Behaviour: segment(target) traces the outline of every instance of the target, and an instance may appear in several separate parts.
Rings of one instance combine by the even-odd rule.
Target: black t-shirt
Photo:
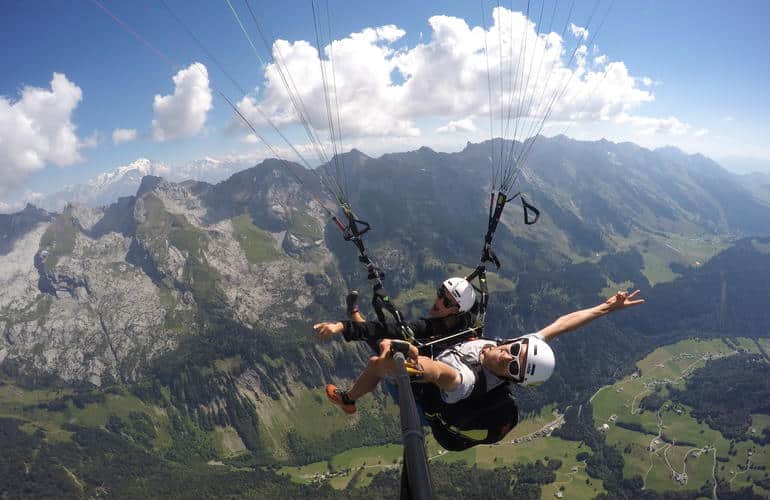
[[[384,339],[403,339],[401,332],[397,324],[390,322],[383,323],[376,321],[358,322],[344,321],[343,335],[346,341],[366,341],[375,351],[379,352],[379,342]],[[447,328],[445,320],[440,318],[422,318],[407,323],[411,329],[415,339],[422,340],[450,335],[465,327],[459,321],[458,328],[452,329]]]

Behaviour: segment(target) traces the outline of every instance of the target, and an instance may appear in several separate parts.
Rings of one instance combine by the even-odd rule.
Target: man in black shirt
[[[476,295],[473,287],[466,279],[454,277],[444,281],[438,290],[436,299],[427,317],[407,323],[417,340],[450,335],[468,327],[467,317],[476,300]],[[346,341],[366,341],[376,353],[380,353],[380,342],[384,339],[401,339],[402,335],[398,326],[392,323],[366,322],[360,314],[353,312],[354,321],[330,322],[323,322],[314,325],[315,335],[319,340],[342,334]],[[375,388],[381,377],[380,370],[367,369],[359,377],[350,391],[342,391],[331,384],[327,386],[327,395],[332,402],[341,406],[346,413],[356,412],[355,400]],[[373,363],[380,357],[374,355],[371,359]]]

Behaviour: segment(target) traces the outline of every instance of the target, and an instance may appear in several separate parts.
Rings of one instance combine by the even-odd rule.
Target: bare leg
[[[374,390],[379,383],[382,377],[382,360],[376,357],[372,357],[364,370],[359,376],[351,389],[347,391],[348,397],[352,400],[356,400]]]

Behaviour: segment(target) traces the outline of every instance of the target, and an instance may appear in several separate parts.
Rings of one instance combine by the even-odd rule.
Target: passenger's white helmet
[[[555,368],[555,355],[548,343],[534,336],[526,337],[528,344],[526,360],[526,365],[524,373],[524,379],[520,384],[530,386],[537,385],[548,380],[553,373]]]
[[[475,305],[476,295],[473,287],[465,278],[453,277],[444,281],[442,285],[452,296],[458,302],[460,312],[467,312]]]

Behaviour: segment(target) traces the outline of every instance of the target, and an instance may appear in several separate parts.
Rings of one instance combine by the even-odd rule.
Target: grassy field
[[[674,281],[679,275],[673,272],[670,267],[671,262],[655,252],[650,252],[642,250],[644,265],[642,272],[649,281],[651,285]]]
[[[712,358],[731,355],[737,352],[720,340],[689,339],[672,345],[659,348],[637,363],[638,372],[598,391],[592,399],[596,425],[608,424],[607,441],[624,453],[624,477],[642,476],[646,488],[657,491],[695,490],[711,480],[716,456],[727,457],[728,462],[717,462],[716,475],[721,480],[730,481],[733,489],[753,485],[757,493],[767,494],[751,481],[761,479],[765,471],[746,469],[746,464],[770,465],[770,447],[761,447],[750,441],[737,443],[730,454],[730,442],[719,433],[693,418],[688,407],[670,403],[659,412],[640,411],[640,400],[657,390],[664,399],[668,394],[664,384],[682,387],[688,375]],[[550,406],[538,414],[524,416],[518,426],[500,445],[476,447],[462,452],[446,452],[429,436],[427,440],[428,457],[431,462],[462,462],[470,466],[489,469],[551,458],[561,460],[563,465],[556,471],[556,481],[543,487],[543,498],[552,498],[563,487],[564,498],[590,498],[605,491],[602,482],[586,476],[585,463],[576,460],[579,453],[592,451],[579,443],[548,436],[513,444],[512,440],[534,433],[556,418]],[[365,486],[377,472],[385,468],[397,466],[401,455],[400,445],[365,447],[347,451],[326,462],[320,462],[304,468],[283,468],[296,481],[319,480],[319,474],[338,473],[324,479],[337,488]],[[734,339],[736,345],[751,352],[758,352],[756,344],[749,339]],[[754,415],[754,425],[760,430],[770,424],[770,416]],[[621,427],[618,423],[640,425],[642,432]]]
[[[510,443],[514,438],[531,434],[556,418],[552,412],[554,407],[550,406],[537,415],[524,416],[515,430],[500,444],[492,446],[481,446],[460,452],[445,452],[430,435],[427,439],[427,452],[429,461],[460,462],[486,469],[544,460],[549,457],[561,460],[563,465],[556,471],[557,481],[545,487],[543,497],[550,498],[563,486],[566,498],[588,498],[604,492],[602,482],[588,477],[585,472],[585,463],[577,461],[576,454],[590,450],[578,442],[566,441],[553,437],[545,437],[514,445]],[[400,444],[356,448],[336,455],[330,460],[299,467],[284,467],[280,470],[298,482],[328,481],[330,485],[338,489],[349,487],[366,487],[371,481],[372,477],[382,470],[400,467],[403,450]]]
[[[300,211],[293,211],[290,218],[289,225],[290,223],[289,230],[295,235],[306,240],[317,240],[323,238],[323,232],[317,221],[307,214]]]
[[[425,282],[419,282],[410,288],[401,290],[398,295],[394,298],[394,302],[399,305],[404,305],[411,304],[419,310],[418,316],[425,314],[425,312],[431,305],[436,296],[436,284]]]
[[[604,299],[614,294],[618,291],[625,290],[630,290],[636,286],[632,281],[626,281],[619,283],[615,283],[608,279],[608,284],[598,295]]]
[[[264,262],[268,262],[277,258],[280,254],[276,247],[276,241],[271,235],[253,224],[249,213],[245,213],[232,219],[233,230],[235,238],[250,264],[258,264]]]
[[[730,454],[730,442],[717,431],[695,420],[686,406],[671,404],[659,412],[640,411],[640,401],[657,388],[664,399],[668,393],[661,383],[682,387],[689,373],[705,364],[708,359],[735,354],[735,350],[720,340],[691,339],[655,350],[637,363],[638,373],[599,390],[592,400],[596,425],[608,423],[607,440],[624,454],[624,477],[642,476],[647,489],[658,491],[695,490],[711,480],[716,456],[728,458],[727,462],[716,462],[716,474],[720,481],[728,481],[733,489],[751,485],[757,494],[770,495],[753,482],[764,477],[765,471],[748,469],[746,465],[770,465],[770,447],[763,447],[749,441],[735,443]],[[592,451],[580,443],[547,436],[512,445],[511,440],[534,433],[556,418],[552,413],[554,407],[546,407],[539,414],[522,416],[521,422],[502,444],[491,446],[481,446],[460,452],[445,452],[430,435],[427,440],[427,451],[430,462],[462,462],[470,466],[489,469],[551,458],[561,460],[562,464],[556,472],[556,481],[543,487],[542,498],[549,499],[562,489],[565,498],[590,498],[605,492],[602,482],[587,476],[584,463],[577,460],[578,453]],[[399,445],[356,448],[337,455],[330,460],[301,467],[283,467],[282,471],[298,482],[326,481],[337,489],[367,486],[374,475],[387,468],[399,467],[402,450]],[[770,415],[753,415],[753,426],[759,431],[770,424]],[[734,339],[735,344],[751,352],[758,352],[755,342],[747,339]],[[642,426],[644,433],[617,426],[617,422]],[[760,343],[765,346],[769,339],[761,339]],[[675,481],[675,474],[680,475],[680,483]]]
[[[235,429],[229,426],[225,427],[216,426],[214,432],[214,436],[213,443],[219,457],[223,458],[227,458],[239,455],[247,451],[243,442]]]
[[[286,436],[290,433],[310,441],[321,441],[327,439],[329,435],[347,428],[352,424],[359,422],[363,415],[379,411],[376,407],[381,403],[371,397],[366,397],[357,401],[358,412],[353,415],[347,415],[328,402],[322,388],[307,388],[303,386],[292,387],[292,396],[281,398],[280,400],[264,399],[257,402],[257,412],[261,423],[260,435],[265,446],[273,452],[274,457],[280,460],[288,456],[286,448]],[[398,407],[388,399],[385,411],[393,415],[397,414]],[[312,425],[296,425],[297,422],[312,422]]]
[[[730,455],[730,442],[718,432],[690,416],[691,409],[685,406],[668,402],[657,412],[640,410],[640,400],[656,391],[665,400],[667,393],[662,384],[682,388],[687,377],[693,370],[704,366],[708,359],[732,355],[738,352],[720,340],[701,340],[691,339],[657,349],[637,364],[638,372],[598,391],[592,399],[594,419],[597,425],[607,424],[607,442],[624,452],[624,477],[639,475],[644,479],[646,488],[658,491],[697,489],[712,479],[712,471],[716,463],[716,475],[720,480],[729,481],[733,489],[753,485],[755,492],[767,494],[751,481],[763,477],[764,471],[746,469],[747,460],[754,464],[770,466],[770,446],[761,447],[750,441],[737,442]],[[733,339],[740,349],[755,353],[760,352],[752,339]],[[757,428],[770,424],[770,416],[756,415]],[[624,424],[640,425],[641,430],[630,430],[620,426]],[[728,462],[715,462],[715,456],[729,458]]]
[[[8,381],[3,381],[0,385],[0,417],[19,418],[28,421],[23,428],[31,433],[39,429],[46,433],[46,439],[53,441],[65,441],[71,439],[72,433],[60,427],[66,423],[88,427],[104,427],[110,416],[114,415],[128,421],[132,412],[144,413],[149,416],[155,428],[157,435],[153,441],[153,448],[160,450],[168,448],[172,442],[168,430],[168,419],[164,410],[156,406],[148,405],[131,394],[107,394],[104,401],[85,404],[81,409],[68,400],[60,411],[49,411],[46,405],[50,402],[73,395],[73,390],[31,390],[22,388]]]
[[[683,234],[674,232],[660,233],[649,233],[632,230],[628,237],[613,236],[612,241],[621,248],[634,249],[641,249],[644,264],[643,273],[652,285],[672,281],[679,276],[671,270],[671,264],[676,263],[687,266],[701,266],[713,257],[730,246],[730,242],[717,237],[695,234]],[[598,262],[604,254],[597,254],[587,257],[572,257],[573,263],[587,262]]]

